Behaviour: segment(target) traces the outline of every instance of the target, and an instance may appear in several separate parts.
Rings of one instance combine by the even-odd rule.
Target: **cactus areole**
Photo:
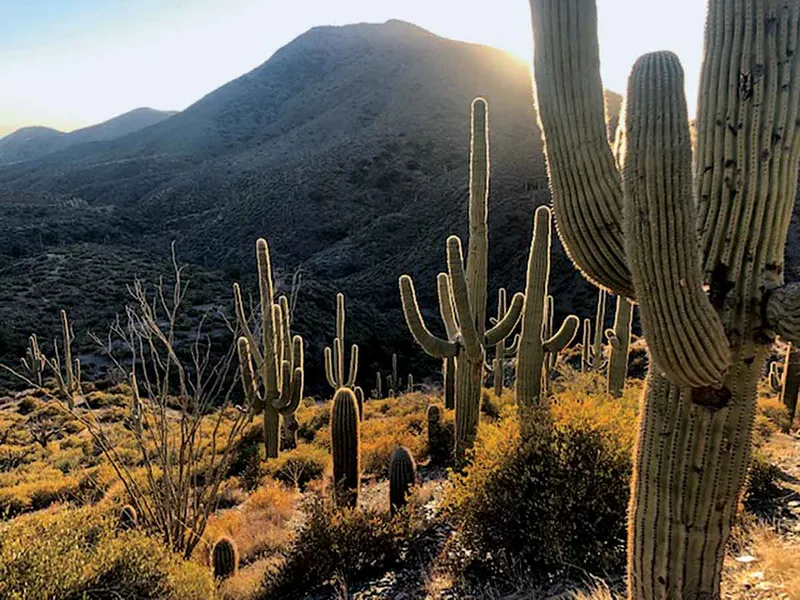
[[[725,547],[750,459],[757,382],[770,344],[777,335],[794,344],[800,340],[800,286],[783,284],[784,248],[795,199],[800,145],[800,51],[800,0],[710,0],[708,8],[697,118],[697,145],[692,154],[681,64],[672,52],[643,55],[633,66],[614,154],[606,141],[595,0],[530,0],[535,43],[534,64],[536,95],[558,232],[574,263],[593,283],[638,302],[643,331],[651,354],[651,366],[641,412],[629,516],[628,593],[633,600],[713,600],[721,597],[720,582]]]

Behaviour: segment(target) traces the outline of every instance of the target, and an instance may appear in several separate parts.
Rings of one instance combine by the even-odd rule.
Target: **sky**
[[[0,0],[0,137],[22,126],[43,125],[67,131],[97,123],[141,106],[180,111],[223,84],[263,63],[273,52],[313,26],[385,21],[392,18],[409,21],[445,37],[496,46],[530,62],[533,54],[528,0],[231,0]],[[650,50],[671,49],[679,55],[685,67],[690,111],[694,108],[701,53],[705,3],[697,0],[598,0],[602,72],[605,87],[622,92],[634,59]]]

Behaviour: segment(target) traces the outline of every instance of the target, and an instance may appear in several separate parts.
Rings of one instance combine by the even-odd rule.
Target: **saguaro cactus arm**
[[[458,346],[455,342],[442,339],[432,334],[426,325],[420,311],[412,279],[407,275],[402,275],[399,281],[402,306],[407,324],[413,336],[426,353],[432,356],[444,359],[450,357],[455,357],[458,352]],[[450,324],[448,334],[456,335]],[[447,304],[451,303],[448,298]]]
[[[558,331],[549,338],[543,341],[543,347],[546,352],[559,352],[568,346],[576,336],[580,323],[580,319],[574,315],[569,315],[564,321]]]
[[[518,292],[512,298],[511,304],[506,312],[493,327],[486,332],[484,344],[488,347],[495,346],[507,338],[518,324],[520,319],[522,310],[524,303],[524,294]]]
[[[357,344],[351,345],[349,368],[346,368],[346,359],[344,354],[345,344],[345,322],[346,318],[345,307],[345,299],[343,294],[337,293],[336,323],[336,336],[333,343],[333,349],[326,347],[324,351],[324,359],[326,378],[329,384],[335,390],[341,387],[353,388],[357,375],[359,351]]]

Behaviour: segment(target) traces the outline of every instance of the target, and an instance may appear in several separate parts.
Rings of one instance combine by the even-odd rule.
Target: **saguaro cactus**
[[[502,390],[504,385],[505,365],[505,361],[516,356],[517,346],[519,337],[518,334],[508,346],[505,339],[500,341],[495,347],[494,356],[490,372],[493,378],[493,386],[495,395],[499,398],[502,394]],[[496,318],[492,319],[492,323],[495,324],[501,321],[508,311],[507,298],[507,293],[505,288],[498,289],[498,305]]]
[[[416,481],[416,465],[414,459],[407,447],[399,446],[393,453],[390,460],[389,471],[390,495],[390,509],[392,515],[406,506],[408,493]]]
[[[611,348],[608,366],[607,383],[607,389],[610,394],[616,397],[622,396],[627,375],[629,346],[630,342],[633,312],[633,305],[628,299],[621,296],[617,296],[614,327],[605,331]]]
[[[558,352],[567,346],[573,339],[580,324],[579,320],[574,314],[567,317],[557,332],[546,339],[542,336],[545,331],[546,304],[550,270],[551,226],[551,211],[545,206],[541,206],[535,211],[533,238],[531,244],[528,263],[525,295],[517,361],[517,374],[516,395],[523,433],[529,409],[542,404],[544,365],[547,353]]]
[[[382,380],[381,373],[378,371],[376,371],[375,380],[375,388],[373,391],[373,397],[376,399],[383,399]]]
[[[302,398],[304,378],[303,340],[299,335],[291,336],[289,303],[285,296],[281,296],[277,304],[274,300],[274,287],[268,246],[266,240],[259,238],[256,243],[260,304],[260,341],[250,326],[245,312],[240,286],[235,283],[233,287],[237,320],[243,335],[238,341],[238,355],[243,386],[250,413],[263,412],[263,422],[266,458],[277,458],[280,448],[280,425],[281,415],[292,420]]]
[[[211,561],[214,577],[217,579],[223,579],[228,578],[235,574],[238,569],[239,557],[237,548],[235,542],[230,538],[223,536],[218,539],[214,544],[211,551]]]
[[[364,406],[364,394],[363,390],[359,385],[354,388],[355,397],[356,396],[359,414],[359,420],[363,422]]]
[[[357,400],[352,390],[347,387],[340,387],[335,394],[331,410],[330,428],[336,505],[340,507],[353,507],[357,506],[360,484],[360,421]]]
[[[445,408],[452,411],[455,407],[455,392],[456,370],[456,364],[455,357],[448,357],[443,359],[443,392]]]
[[[387,385],[389,389],[389,396],[393,398],[397,395],[396,394],[400,389],[400,382],[398,374],[398,367],[397,354],[393,352],[392,359],[392,371],[391,375],[387,376]]]
[[[426,326],[418,305],[412,279],[407,275],[401,276],[399,282],[403,308],[407,324],[415,339],[428,354],[443,359],[453,356],[456,360],[456,407],[455,446],[457,462],[462,465],[466,450],[472,446],[478,425],[486,348],[496,345],[510,334],[518,322],[523,302],[522,294],[515,294],[505,317],[486,332],[488,239],[487,230],[487,209],[489,174],[488,109],[485,99],[477,98],[472,105],[471,149],[470,157],[469,240],[467,260],[464,265],[461,241],[456,235],[446,239],[448,273],[440,273],[437,280],[440,310],[447,334],[447,340],[434,336]]]
[[[356,344],[352,344],[349,369],[345,368],[347,362],[344,354],[345,350],[345,299],[343,293],[337,293],[336,325],[336,336],[334,340],[333,349],[326,347],[324,351],[325,370],[328,383],[335,391],[342,387],[353,388],[357,375],[359,350]]]
[[[790,344],[787,347],[783,369],[783,373],[781,389],[781,400],[787,409],[788,415],[788,423],[790,428],[794,420],[797,406],[798,396],[800,392],[800,351],[797,350],[794,345]]]
[[[776,360],[769,363],[768,376],[768,382],[773,392],[780,393],[783,388],[783,369]]]
[[[697,141],[694,170],[681,66],[676,56],[665,51],[640,57],[631,74],[615,157],[606,141],[595,0],[530,0],[535,44],[534,66],[538,111],[544,138],[553,203],[562,239],[574,263],[597,285],[638,302],[643,331],[651,354],[651,366],[642,407],[629,517],[628,595],[634,599],[711,600],[720,598],[720,577],[727,539],[749,462],[757,385],[769,345],[777,334],[790,342],[800,342],[800,285],[783,285],[784,246],[795,197],[800,143],[800,54],[796,47],[800,31],[800,3],[796,0],[711,0],[708,7],[697,119]]]
[[[26,357],[21,360],[22,366],[35,384],[41,387],[43,383],[43,374],[47,365],[47,361],[41,351],[36,334],[29,336],[29,344],[26,350]]]
[[[601,288],[598,292],[598,300],[595,319],[594,329],[589,319],[584,320],[582,347],[582,370],[585,372],[589,371],[600,372],[607,366],[607,360],[603,346],[603,337],[607,297],[607,291]]]

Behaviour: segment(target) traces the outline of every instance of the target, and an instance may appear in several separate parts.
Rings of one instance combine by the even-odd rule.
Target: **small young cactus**
[[[407,447],[399,446],[391,456],[389,468],[390,498],[390,506],[391,514],[393,515],[406,506],[408,493],[416,481],[416,467],[414,459]]]
[[[324,349],[324,357],[326,377],[329,384],[335,391],[342,387],[354,388],[358,367],[359,348],[356,344],[352,344],[349,369],[344,369],[347,362],[345,356],[345,298],[342,293],[338,293],[336,298],[337,302],[336,315],[336,334],[332,350],[329,346]]]
[[[333,477],[335,489],[335,502],[338,507],[353,507],[357,506],[360,484],[360,428],[359,413],[356,396],[350,388],[340,387],[335,394],[331,410],[330,426],[333,461]]]
[[[413,392],[414,384],[414,378],[412,374],[409,374],[407,378],[407,393],[411,393]]]
[[[118,524],[121,530],[129,530],[138,527],[138,514],[135,508],[129,504],[125,504],[120,511]]]
[[[211,562],[215,579],[226,579],[237,573],[239,560],[238,551],[235,542],[230,538],[223,536],[218,539],[214,544],[211,551]]]

